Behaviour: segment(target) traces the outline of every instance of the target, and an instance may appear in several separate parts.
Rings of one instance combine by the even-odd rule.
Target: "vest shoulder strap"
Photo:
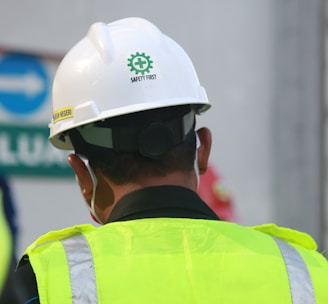
[[[25,251],[24,255],[30,253],[35,249],[44,244],[47,243],[54,241],[59,241],[73,236],[77,234],[79,234],[96,229],[97,228],[90,224],[83,224],[81,225],[77,225],[59,230],[57,230],[51,231],[41,236],[35,241],[30,245],[29,245]]]
[[[290,229],[291,228],[280,227],[275,224],[264,224],[262,225],[256,226],[252,226],[251,228],[269,235],[273,237],[275,237],[285,241],[288,243],[292,244],[299,245],[309,250],[313,251],[317,250],[317,245],[314,239],[308,234],[307,233],[296,230]]]

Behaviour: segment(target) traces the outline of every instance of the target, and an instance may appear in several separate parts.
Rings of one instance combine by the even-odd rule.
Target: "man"
[[[0,275],[0,297],[3,292],[3,288],[5,284],[6,278],[9,269],[11,254],[12,256],[12,241],[10,235],[9,229],[7,223],[4,213],[2,202],[2,192],[0,189],[0,233],[2,245],[1,244]]]
[[[0,258],[0,304],[9,304],[21,303],[20,294],[19,281],[15,280],[14,272],[17,262],[15,254],[15,243],[17,235],[17,226],[15,222],[15,210],[12,199],[9,183],[6,177],[0,176],[0,237],[1,241]]]
[[[20,263],[18,273],[26,277],[26,303],[272,303],[328,303],[326,283],[328,279],[328,264],[324,257],[315,251],[316,245],[311,237],[303,233],[271,225],[249,228],[222,221],[196,194],[199,176],[206,171],[211,147],[211,133],[206,127],[195,131],[195,116],[207,110],[210,106],[204,90],[200,85],[193,66],[188,56],[178,44],[163,34],[150,22],[137,18],[128,18],[109,24],[96,23],[90,29],[87,35],[70,50],[61,63],[55,76],[53,88],[53,118],[50,124],[50,142],[58,148],[76,150],[69,157],[69,162],[75,173],[83,195],[92,215],[103,226],[96,228],[90,225],[76,226],[46,234],[28,247]],[[57,199],[64,199],[65,193],[60,193]]]
[[[13,251],[12,237],[9,226],[6,219],[5,212],[3,204],[3,193],[0,187],[0,237],[1,241],[0,260],[0,303],[6,304],[7,303],[16,303],[16,297],[14,293],[15,287],[15,282],[13,279],[14,266],[13,259],[14,256]]]

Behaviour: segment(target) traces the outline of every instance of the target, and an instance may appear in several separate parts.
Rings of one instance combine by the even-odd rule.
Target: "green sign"
[[[17,125],[0,124],[0,173],[11,175],[30,176],[49,176],[53,177],[63,176],[72,177],[73,173],[67,161],[67,155],[72,151],[63,151],[55,148],[48,142],[49,131],[48,127],[43,125],[30,126],[28,125],[21,126]]]

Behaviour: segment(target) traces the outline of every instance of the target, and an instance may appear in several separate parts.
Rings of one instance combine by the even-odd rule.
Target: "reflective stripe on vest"
[[[278,238],[273,237],[278,245],[282,255],[285,263],[290,286],[290,290],[292,299],[292,304],[315,304],[316,302],[314,294],[314,290],[310,274],[304,261],[302,257],[295,248],[286,242]]]
[[[70,279],[72,294],[72,304],[94,303],[98,303],[97,295],[96,280],[93,258],[88,242],[83,234],[77,234],[76,236],[62,240],[63,247],[64,247],[67,258],[69,269]]]
[[[67,258],[69,269],[72,294],[72,304],[94,303],[98,303],[95,272],[92,254],[87,240],[82,233],[75,236],[61,241],[64,247]],[[279,238],[273,237],[281,252],[286,268],[290,286],[290,291],[292,300],[292,304],[315,304],[316,302],[311,277],[303,259],[295,248]]]

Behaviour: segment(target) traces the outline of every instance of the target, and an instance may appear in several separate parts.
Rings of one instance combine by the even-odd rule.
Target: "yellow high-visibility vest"
[[[1,242],[0,249],[0,295],[8,272],[8,268],[10,264],[10,260],[12,252],[12,241],[10,231],[5,217],[2,199],[2,193],[0,190],[0,238]]]
[[[116,304],[120,303],[161,304],[183,303],[270,304],[328,304],[328,264],[326,259],[316,251],[316,244],[310,236],[304,233],[270,224],[250,228],[227,222],[208,220],[165,218],[155,218],[111,223],[95,229],[92,225],[77,226],[46,234],[28,247],[26,251],[36,275],[41,304],[92,303],[107,303]]]

